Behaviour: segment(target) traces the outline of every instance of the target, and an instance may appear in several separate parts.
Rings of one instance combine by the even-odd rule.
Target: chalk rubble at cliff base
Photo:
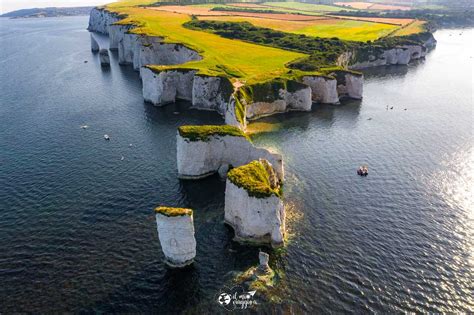
[[[159,238],[162,250],[166,258],[166,262],[169,266],[176,267],[182,267],[192,263],[196,255],[196,242],[194,234],[193,213],[192,209],[165,207],[157,207],[155,210],[156,221]]]
[[[225,200],[225,222],[233,228],[235,233],[234,240],[242,242],[261,243],[271,244],[273,246],[280,246],[284,244],[285,226],[285,210],[283,202],[281,198],[281,187],[282,181],[278,180],[277,174],[269,161],[261,159],[243,166],[232,169],[229,173],[226,181]]]

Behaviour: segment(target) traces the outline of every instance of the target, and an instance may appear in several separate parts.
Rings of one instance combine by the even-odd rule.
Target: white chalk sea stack
[[[275,247],[283,245],[285,233],[285,211],[283,202],[281,198],[281,182],[278,178],[271,164],[266,160],[261,159],[242,166],[230,170],[227,177],[225,195],[225,222],[234,229],[235,236],[234,240],[242,242],[259,243],[270,244]]]
[[[194,234],[193,213],[192,209],[167,207],[159,206],[155,210],[156,219],[158,234],[162,250],[166,258],[166,263],[172,267],[183,267],[192,263],[196,255],[196,242]]]
[[[279,179],[283,178],[284,174],[282,156],[267,149],[255,147],[238,127],[226,125],[204,125],[202,126],[182,126],[178,128],[177,139],[177,165],[179,177],[185,179],[196,179],[205,177],[213,174],[219,171],[222,166],[227,166],[238,167],[260,158],[268,159],[272,164]]]
[[[106,67],[110,66],[110,60],[109,53],[107,49],[101,49],[99,52],[99,57],[101,65],[101,66]]]

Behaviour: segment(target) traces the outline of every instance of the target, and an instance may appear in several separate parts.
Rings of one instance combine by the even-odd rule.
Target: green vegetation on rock
[[[243,137],[248,138],[242,130],[237,127],[229,125],[200,125],[194,126],[187,125],[183,126],[179,126],[178,131],[180,136],[187,139],[191,141],[207,141],[213,136],[226,136]]]
[[[252,161],[250,163],[233,169],[228,172],[227,177],[231,183],[247,191],[248,195],[257,198],[266,198],[274,195],[280,198],[282,197],[282,193],[281,186],[273,188],[270,183],[270,175],[260,161]]]
[[[193,210],[186,208],[180,208],[170,207],[160,206],[154,209],[155,213],[163,215],[169,217],[186,216],[184,215],[190,216],[193,214]]]

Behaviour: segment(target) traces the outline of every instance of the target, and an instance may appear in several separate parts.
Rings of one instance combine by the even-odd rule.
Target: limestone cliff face
[[[194,76],[192,91],[192,104],[194,108],[209,110],[214,110],[224,116],[226,112],[233,89],[232,85],[228,79],[223,77],[200,75],[199,74]]]
[[[108,35],[109,33],[109,27],[114,23],[120,20],[120,19],[117,15],[110,12],[104,9],[100,8],[95,8],[91,10],[88,29],[90,31],[97,32]]]
[[[196,70],[170,70],[162,71],[158,73],[146,67],[142,67],[140,70],[143,86],[143,94],[145,101],[159,106],[174,102],[178,99],[183,100],[191,101],[194,108],[206,110],[215,110],[225,117],[232,92],[232,86],[229,80],[223,77],[213,77],[196,74]]]
[[[274,246],[279,246],[283,244],[285,232],[285,211],[282,199],[274,195],[258,197],[252,194],[243,187],[240,187],[229,178],[226,180],[225,203],[225,222],[234,228],[235,235],[235,240],[240,241],[258,243],[269,243]]]
[[[143,66],[140,70],[142,81],[143,96],[145,101],[159,106],[174,102],[178,99],[183,100],[192,101],[194,76],[196,71],[192,70],[178,70],[162,71],[157,73],[150,69]]]
[[[246,138],[235,136],[211,136],[205,141],[191,141],[190,139],[184,138],[177,133],[177,161],[178,173],[180,178],[196,179],[208,176],[217,172],[221,166],[230,165],[234,167],[241,166],[259,158],[263,158],[269,161],[273,166],[279,178],[282,179],[284,175],[282,156],[276,153],[273,153],[266,149],[253,146]]]
[[[340,70],[334,73],[330,73],[336,78],[337,84],[337,92],[340,99],[345,98],[362,99],[363,89],[363,75],[360,73],[356,73],[351,71]]]
[[[125,34],[134,27],[132,26],[134,25],[110,25],[109,28],[109,49],[114,50],[118,50],[119,44],[123,39],[124,34]]]
[[[134,53],[137,48],[138,50],[139,40],[139,36],[135,34],[125,33],[122,37],[118,44],[118,56],[119,64],[124,65],[133,64],[134,58]]]
[[[237,101],[235,95],[233,94],[230,98],[229,102],[227,105],[226,111],[224,115],[225,123],[228,125],[239,127],[240,129],[245,130],[246,128],[247,122],[245,118],[245,110],[242,106],[240,109],[241,111],[240,116],[238,112],[239,110],[237,107]]]
[[[349,66],[350,69],[362,69],[372,67],[390,65],[406,65],[413,61],[421,58],[426,56],[427,51],[427,47],[423,45],[404,45],[399,47],[389,49],[376,53],[368,55],[367,60],[356,60],[352,62]],[[430,47],[433,44],[429,43]]]
[[[433,48],[436,44],[436,40],[431,33],[421,33],[416,40],[420,44],[414,43],[408,43],[385,49],[374,47],[371,50],[364,53],[356,52],[348,52],[340,56],[337,63],[342,66],[347,66],[351,69],[360,69],[379,66],[394,65],[406,65],[413,61],[424,57],[427,53],[429,49]]]
[[[304,76],[302,79],[303,83],[307,84],[311,89],[312,100],[317,103],[334,104],[339,104],[339,97],[337,91],[337,83],[336,79],[323,76]]]
[[[296,111],[310,111],[312,106],[311,93],[311,88],[307,85],[292,80],[284,81],[277,80],[249,86],[247,89],[251,90],[252,97],[247,100],[242,100],[245,104],[247,119],[255,119],[261,117],[293,110]]]
[[[140,68],[144,66],[153,64],[160,65],[173,65],[185,63],[191,61],[200,60],[202,57],[195,51],[179,44],[171,44],[163,43],[161,37],[140,36],[137,45],[132,48],[134,48],[133,55],[134,53],[133,65],[135,70],[139,71]]]
[[[159,238],[162,250],[166,258],[166,263],[173,267],[181,267],[192,263],[196,255],[196,242],[192,215],[172,216],[168,216],[157,213],[156,216],[156,221]]]

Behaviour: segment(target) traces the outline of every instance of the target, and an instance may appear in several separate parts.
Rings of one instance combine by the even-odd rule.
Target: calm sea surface
[[[101,70],[97,55],[91,54],[86,17],[53,19],[1,20],[0,37],[0,313],[84,311],[113,312],[213,312],[222,310],[213,298],[223,285],[228,285],[235,273],[256,264],[258,249],[232,243],[232,231],[223,224],[225,183],[214,177],[197,181],[179,181],[176,169],[176,128],[183,124],[223,124],[217,113],[189,110],[186,102],[159,108],[143,103],[139,75],[128,67],[119,67],[113,53],[111,70]],[[297,312],[474,312],[474,229],[473,188],[474,172],[473,121],[473,86],[474,30],[438,30],[438,46],[422,63],[367,72],[363,101],[347,102],[340,106],[315,105],[312,112],[284,114],[262,120],[252,127],[277,129],[253,136],[255,144],[273,147],[284,155],[287,175],[285,190],[291,236],[285,253],[271,255],[271,264],[285,273],[279,292],[285,301],[280,305],[260,305],[260,310],[291,309]],[[170,270],[164,265],[152,209],[158,204],[192,207],[195,211],[197,257],[192,269]],[[371,172],[366,179],[354,174],[360,164],[368,164]],[[111,142],[104,141],[103,134],[111,135]]]

